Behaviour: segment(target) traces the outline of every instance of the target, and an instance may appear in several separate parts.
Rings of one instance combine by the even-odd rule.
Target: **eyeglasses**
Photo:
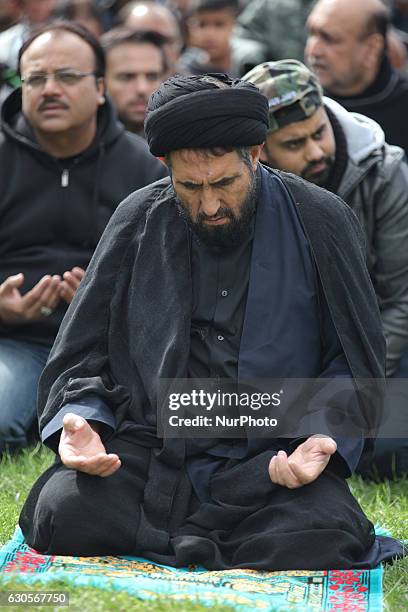
[[[51,75],[57,83],[67,86],[74,86],[82,79],[88,76],[96,76],[95,72],[86,72],[62,70],[57,70],[50,74],[46,73],[37,73],[31,74],[26,77],[21,77],[22,83],[28,87],[33,88],[39,88],[44,86]]]

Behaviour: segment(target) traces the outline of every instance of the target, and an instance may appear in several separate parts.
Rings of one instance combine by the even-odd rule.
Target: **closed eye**
[[[181,185],[186,189],[190,191],[196,191],[202,188],[202,186],[201,184],[197,184],[195,183],[178,181],[180,185]]]
[[[212,188],[213,187],[225,187],[231,185],[236,179],[236,177],[227,177],[213,183],[211,183]]]

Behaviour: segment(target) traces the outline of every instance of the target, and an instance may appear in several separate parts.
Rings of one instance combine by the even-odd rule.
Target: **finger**
[[[279,479],[286,487],[291,488],[295,488],[301,485],[297,477],[290,468],[288,459],[287,455],[285,451],[279,451],[277,457],[276,467]]]
[[[47,306],[53,311],[56,309],[61,298],[59,289],[57,289],[57,290],[54,294],[50,299],[46,305]]]
[[[78,277],[71,272],[65,272],[63,276],[63,280],[61,285],[60,294],[63,299],[69,303],[72,301],[79,286],[82,279]]]
[[[269,474],[271,479],[273,483],[281,486],[285,486],[285,484],[281,477],[281,476],[278,469],[278,463],[279,465],[278,457],[275,455],[271,460],[269,466]]]
[[[328,436],[322,435],[314,435],[309,438],[303,443],[304,449],[308,451],[319,451],[325,453],[333,454],[337,449],[337,445],[334,439]]]
[[[62,452],[61,458],[66,467],[90,474],[91,475],[99,475],[99,472],[103,472],[114,465],[115,460],[110,459],[107,455],[99,454],[92,457],[87,457],[83,455],[65,455]]]
[[[74,289],[64,280],[61,284],[60,289],[60,297],[64,299],[67,303],[71,303],[74,297],[75,293]]]
[[[15,275],[10,276],[3,281],[2,285],[2,289],[6,292],[19,287],[23,284],[24,280],[24,273],[20,273]]]
[[[274,464],[277,482],[279,484],[282,486],[286,486],[286,483],[282,475],[282,471],[281,460],[282,462],[281,456],[276,455]]]
[[[54,275],[51,280],[49,287],[45,290],[42,296],[42,305],[50,308],[54,308],[59,299],[59,288],[61,284],[61,277],[58,275]]]
[[[41,299],[44,292],[50,284],[52,280],[50,275],[46,275],[30,290],[23,296],[22,300],[24,309],[27,311],[32,309],[42,307]]]
[[[59,293],[59,287],[61,280],[58,275],[53,275],[49,284],[44,290],[36,303],[26,310],[26,317],[33,319],[37,319],[44,318],[43,307],[53,311],[57,304],[60,298]]]
[[[269,464],[268,469],[269,475],[273,483],[278,484],[279,484],[278,479],[276,468],[276,456],[277,455],[273,456]]]
[[[113,473],[118,462],[118,459],[112,458],[106,455],[104,456],[99,455],[91,458],[86,458],[86,460],[81,462],[82,467],[82,471],[85,471],[90,474],[100,476],[105,473]]]
[[[74,291],[78,288],[81,281],[81,278],[79,278],[74,274],[71,272],[66,272],[62,275],[64,280]]]
[[[78,431],[83,427],[84,427],[87,422],[84,418],[74,413],[66,413],[63,418],[63,428],[67,433],[72,434]]]
[[[97,447],[94,452],[97,453],[102,451],[105,456],[104,446],[99,447],[98,444],[99,436],[93,430],[87,421],[82,417],[75,415],[75,419],[70,418],[69,420],[63,421],[63,432],[61,436],[61,444],[73,445],[68,448],[68,452],[73,448],[75,449],[74,454],[82,454],[81,450],[93,442]],[[86,457],[90,455],[90,452],[85,452]]]
[[[337,445],[335,441],[331,438],[323,438],[321,441],[321,448],[322,452],[330,455],[330,456],[334,454],[335,453],[337,449]]]
[[[95,475],[99,475],[107,470],[109,470],[116,464],[116,460],[111,460],[106,456],[104,457],[87,458],[86,462],[83,463],[84,467],[88,469],[90,473],[92,473]]]
[[[57,275],[53,275],[48,285],[44,289],[41,294],[38,301],[38,305],[45,306],[49,306],[52,302],[58,293],[59,286],[61,282],[61,278]]]
[[[71,271],[73,275],[74,275],[80,280],[82,280],[85,275],[85,270],[79,267],[74,267]]]
[[[113,475],[121,466],[121,461],[119,460],[113,464],[111,468],[109,468],[106,470],[99,473],[99,476],[102,477],[107,477]]]
[[[81,471],[82,466],[84,463],[85,457],[80,455],[76,456],[70,453],[67,453],[63,447],[61,447],[59,452],[62,463],[69,469],[75,469]]]

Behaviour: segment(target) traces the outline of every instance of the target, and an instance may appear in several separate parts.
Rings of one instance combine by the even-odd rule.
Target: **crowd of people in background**
[[[36,432],[36,386],[65,312],[72,300],[105,227],[116,206],[132,192],[167,175],[167,168],[151,155],[144,140],[144,119],[149,98],[169,76],[223,73],[251,81],[268,97],[272,122],[261,159],[273,168],[292,172],[341,196],[357,215],[365,232],[367,265],[380,308],[387,345],[387,378],[408,378],[408,168],[405,155],[408,151],[408,0],[170,0],[3,0],[0,6],[0,344],[0,453],[7,449],[15,451],[27,445]],[[377,443],[376,471],[384,476],[408,472],[408,438],[389,435]],[[402,402],[399,392],[390,390],[385,403],[399,431],[408,432],[408,392]],[[295,82],[299,96],[288,100]],[[360,466],[360,473],[370,476],[367,466]]]

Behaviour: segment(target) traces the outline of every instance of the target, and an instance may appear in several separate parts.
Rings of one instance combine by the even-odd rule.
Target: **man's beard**
[[[200,241],[210,247],[222,250],[231,250],[242,244],[250,232],[251,222],[256,208],[257,190],[257,180],[255,172],[251,169],[251,173],[250,182],[245,197],[240,205],[237,213],[233,212],[229,207],[220,207],[215,215],[209,217],[203,213],[198,213],[196,220],[194,222],[187,205],[177,196],[177,202],[181,207],[190,226]],[[205,224],[206,220],[213,219],[224,217],[230,220],[220,226],[212,226]]]
[[[119,119],[124,126],[126,130],[130,132],[142,136],[144,139],[144,120],[137,121],[133,119],[125,112],[119,113],[118,114]]]
[[[334,162],[334,156],[328,156],[317,162],[311,162],[304,167],[300,175],[302,178],[319,186],[324,186],[328,184],[330,176]],[[326,169],[322,171],[314,174],[314,169],[319,166],[323,161],[326,165]]]

